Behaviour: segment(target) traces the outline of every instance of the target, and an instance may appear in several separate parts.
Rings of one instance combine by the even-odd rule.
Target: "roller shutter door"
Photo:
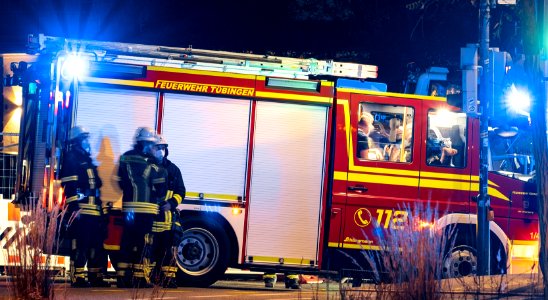
[[[169,159],[175,163],[181,170],[187,191],[187,199],[200,198],[222,201],[234,201],[244,197],[245,185],[247,145],[249,126],[250,100],[243,100],[179,94],[165,94],[164,115],[162,123],[162,131],[169,144]]]
[[[326,138],[327,107],[268,102],[257,102],[256,119],[248,216],[246,260],[256,262],[272,262],[277,265],[280,257],[284,259],[284,264],[302,265],[315,264],[317,260],[323,182]]]
[[[90,139],[92,156],[98,165],[98,171],[103,183],[101,190],[103,200],[114,201],[121,198],[121,192],[114,178],[117,172],[117,167],[120,155],[132,148],[136,129],[143,126],[155,128],[157,107],[157,93],[123,89],[90,87],[82,86],[79,92],[77,101],[76,124],[84,126],[90,130],[91,135]]]

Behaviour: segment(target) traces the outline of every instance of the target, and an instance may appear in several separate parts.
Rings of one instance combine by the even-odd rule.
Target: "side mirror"
[[[516,136],[518,133],[518,128],[514,126],[501,126],[503,127],[498,127],[494,129],[495,135],[496,133],[499,137],[506,138],[510,138]]]

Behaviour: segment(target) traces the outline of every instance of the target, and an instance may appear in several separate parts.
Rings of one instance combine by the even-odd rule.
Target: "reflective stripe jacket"
[[[99,196],[99,190],[102,185],[101,180],[98,175],[97,168],[92,162],[91,158],[85,150],[79,146],[74,145],[70,150],[64,154],[63,161],[60,172],[61,182],[66,197],[65,201],[70,209],[75,210],[80,209],[80,214],[99,216],[101,215],[101,202]]]
[[[180,169],[177,166],[167,159],[165,159],[162,166],[167,169],[168,177],[168,189],[165,201],[169,202],[171,206],[171,211],[165,211],[160,213],[156,219],[153,224],[153,232],[162,232],[167,230],[171,230],[172,226],[172,214],[175,210],[178,205],[182,203],[186,193],[186,189],[184,183]]]
[[[119,184],[123,192],[122,212],[129,212],[151,214],[158,215],[158,206],[165,198],[167,191],[167,171],[162,167],[156,164],[154,157],[146,156],[135,150],[130,150],[122,155],[120,158],[118,173]]]

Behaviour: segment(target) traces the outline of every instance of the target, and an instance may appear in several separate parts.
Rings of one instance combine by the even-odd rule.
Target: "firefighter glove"
[[[165,201],[160,207],[160,210],[163,211],[170,211],[172,207],[169,201]]]

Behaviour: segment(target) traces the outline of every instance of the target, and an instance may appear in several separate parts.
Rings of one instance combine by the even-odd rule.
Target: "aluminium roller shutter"
[[[233,201],[244,197],[247,154],[247,145],[249,126],[250,100],[232,99],[183,94],[171,94],[165,93],[164,113],[162,123],[162,131],[169,144],[169,159],[177,165],[181,170],[187,191],[187,199],[196,199],[201,193],[204,199],[223,201]]]
[[[320,222],[326,141],[327,107],[286,103],[258,102],[256,108],[256,117],[252,164],[251,182],[248,214],[246,256],[247,261],[278,264],[279,258],[283,258],[285,264],[308,265],[310,261],[317,262],[318,248],[320,233]]]
[[[110,88],[81,86],[79,92],[77,100],[76,124],[86,127],[91,133],[90,139],[92,156],[98,165],[98,172],[103,182],[102,193],[102,199],[108,201],[115,201],[121,198],[121,192],[114,178],[117,172],[117,166],[120,155],[132,148],[134,136],[137,128],[145,126],[155,128],[157,108],[157,93],[144,91]]]

